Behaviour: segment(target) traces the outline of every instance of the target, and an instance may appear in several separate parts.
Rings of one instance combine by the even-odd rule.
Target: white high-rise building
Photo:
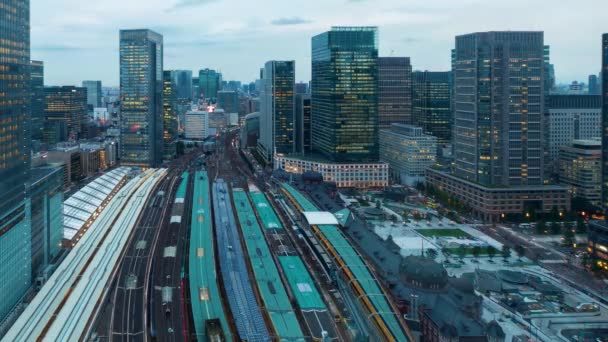
[[[205,111],[188,111],[185,115],[185,139],[203,140],[208,136],[209,132],[209,113]]]

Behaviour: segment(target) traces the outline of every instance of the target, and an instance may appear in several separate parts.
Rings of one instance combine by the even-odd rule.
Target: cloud
[[[168,10],[171,11],[186,8],[204,5],[207,4],[218,1],[219,0],[179,0]]]
[[[299,17],[283,17],[274,20],[271,22],[273,25],[282,26],[293,25],[297,25],[311,23],[312,21],[308,19],[306,19]]]

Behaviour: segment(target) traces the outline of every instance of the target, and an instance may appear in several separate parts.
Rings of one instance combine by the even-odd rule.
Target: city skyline
[[[454,36],[472,32],[496,30],[541,30],[545,32],[545,43],[551,46],[551,60],[556,66],[557,82],[566,83],[575,80],[586,82],[588,74],[598,74],[600,62],[598,44],[601,29],[600,20],[594,20],[608,4],[590,0],[577,2],[577,11],[572,11],[568,4],[542,0],[531,4],[524,1],[509,2],[489,1],[481,5],[469,0],[456,3],[443,0],[428,3],[416,0],[406,5],[396,1],[335,1],[299,6],[271,0],[260,6],[256,3],[236,3],[231,0],[197,1],[148,1],[145,9],[134,2],[125,3],[111,0],[98,4],[90,4],[85,8],[73,5],[73,0],[58,0],[51,3],[37,1],[32,3],[32,59],[45,61],[45,80],[48,85],[79,85],[83,79],[98,79],[108,86],[118,86],[118,33],[120,29],[150,28],[165,36],[165,69],[183,69],[196,71],[208,67],[222,72],[225,80],[233,79],[251,81],[257,78],[258,66],[271,59],[295,60],[299,67],[296,71],[296,81],[308,81],[310,77],[310,37],[328,30],[331,26],[360,25],[378,26],[380,38],[379,56],[411,56],[414,70],[448,71],[450,67],[450,49],[454,47]],[[199,26],[199,20],[183,20],[200,17],[213,19],[214,25]],[[526,4],[527,10],[522,13],[516,3]],[[576,30],[566,23],[577,22]],[[543,16],[535,15],[542,10]]]

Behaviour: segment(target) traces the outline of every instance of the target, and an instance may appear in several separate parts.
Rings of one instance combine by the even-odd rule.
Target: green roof
[[[251,265],[253,269],[257,286],[276,333],[281,340],[290,341],[304,341],[305,339],[295,313],[283,284],[262,230],[258,223],[256,216],[250,203],[246,192],[240,189],[235,189],[232,193],[237,215]]]
[[[261,192],[249,192],[259,216],[265,229],[284,229],[278,217],[263,193]]]
[[[175,198],[185,198],[186,194],[187,184],[189,182],[187,182],[189,175],[189,173],[188,172],[184,172],[181,177],[182,178],[182,182],[181,182],[176,194]]]
[[[292,291],[295,295],[298,304],[302,310],[323,310],[327,308],[321,297],[315,285],[315,283],[300,257],[296,256],[280,256],[278,258],[282,268],[287,278]]]
[[[229,326],[227,322],[221,299],[217,281],[217,271],[215,267],[215,254],[213,246],[214,237],[211,224],[213,219],[210,208],[209,178],[206,171],[196,171],[195,176],[191,228],[189,255],[189,273],[191,304],[196,335],[199,340],[206,340],[205,322],[210,319],[219,319],[227,341],[232,340]],[[181,183],[187,183],[187,178]]]
[[[319,230],[325,237],[333,247],[352,273],[356,281],[360,284],[368,298],[373,304],[376,310],[390,330],[394,338],[398,341],[407,341],[409,340],[397,317],[398,313],[393,312],[393,310],[387,299],[386,295],[369,269],[357,252],[346,238],[338,227],[333,225],[319,225]],[[282,186],[298,203],[303,211],[318,211],[319,209],[306,197],[287,183],[283,183]]]

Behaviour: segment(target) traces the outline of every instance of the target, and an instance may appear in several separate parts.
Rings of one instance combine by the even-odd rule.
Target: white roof
[[[330,212],[323,212],[319,211],[317,212],[303,212],[303,216],[304,215],[309,225],[339,225],[339,223],[335,216]]]

